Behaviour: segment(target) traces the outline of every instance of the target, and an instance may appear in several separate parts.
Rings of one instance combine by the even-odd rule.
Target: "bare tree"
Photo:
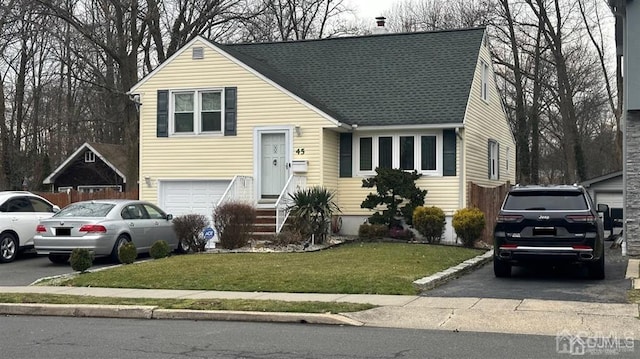
[[[260,11],[257,15],[242,22],[242,29],[238,36],[240,41],[247,42],[299,40],[328,37],[345,30],[346,26],[339,26],[339,16],[349,10],[343,4],[344,0],[262,0]]]
[[[518,164],[516,168],[516,181],[519,183],[529,183],[531,180],[531,168],[530,164],[531,152],[529,146],[530,128],[527,117],[527,111],[525,105],[524,81],[520,59],[520,50],[516,34],[515,23],[508,0],[499,0],[506,23],[506,34],[509,42],[509,46],[512,62],[502,62],[510,68],[513,75],[513,80],[512,85],[515,90],[513,98],[515,103],[515,125],[516,153],[516,160]]]
[[[492,17],[495,13],[495,1],[465,0],[452,0],[448,1],[432,0],[407,0],[403,2],[398,2],[394,4],[391,15],[388,19],[389,28],[395,32],[405,32],[439,30],[457,28],[462,28],[480,26],[489,24]]]
[[[621,54],[616,56],[616,84],[617,94],[613,91],[607,65],[609,62],[606,56],[604,34],[602,24],[605,20],[600,12],[600,8],[597,3],[592,0],[579,0],[578,2],[580,13],[585,25],[585,30],[596,52],[603,76],[606,89],[606,96],[608,104],[615,120],[615,157],[614,155],[615,170],[622,170],[622,133],[621,129],[622,107],[622,79]]]
[[[542,32],[550,48],[555,67],[557,84],[558,104],[561,115],[562,131],[564,135],[564,156],[566,163],[565,182],[572,183],[586,179],[586,171],[582,146],[578,137],[577,121],[573,99],[574,94],[569,71],[567,65],[564,51],[565,47],[563,34],[565,22],[563,18],[563,11],[559,0],[554,0],[550,15],[545,0],[526,0],[538,19],[542,21]]]

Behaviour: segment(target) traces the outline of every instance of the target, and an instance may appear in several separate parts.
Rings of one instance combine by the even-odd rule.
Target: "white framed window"
[[[87,163],[91,163],[95,162],[95,153],[91,151],[86,151],[84,155],[84,161]]]
[[[222,134],[223,128],[223,116],[222,106],[224,99],[224,93],[222,89],[208,89],[205,90],[174,91],[171,95],[171,116],[170,127],[172,135],[177,135],[186,134],[190,135],[209,134]]]
[[[79,185],[77,188],[78,192],[88,193],[99,192],[109,189],[114,190],[120,192],[122,192],[122,186],[118,185]]]
[[[488,95],[489,89],[489,74],[490,76],[489,66],[486,62],[482,61],[481,62],[481,70],[482,68],[481,77],[481,97],[484,101],[488,101],[489,99],[489,93]]]
[[[488,169],[489,179],[494,180],[499,180],[499,144],[497,141],[489,139],[488,144]]]
[[[384,133],[372,134],[362,134],[356,137],[354,143],[354,155],[356,174],[362,176],[375,175],[375,169],[379,167],[386,168],[396,168],[409,171],[415,170],[422,174],[440,175],[442,171],[442,133],[425,132],[425,133],[388,134]]]

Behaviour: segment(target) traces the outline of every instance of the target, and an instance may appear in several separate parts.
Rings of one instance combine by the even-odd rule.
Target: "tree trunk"
[[[530,183],[531,179],[530,165],[529,134],[530,133],[524,101],[523,78],[521,70],[519,49],[515,33],[513,18],[512,18],[508,0],[500,0],[504,11],[509,33],[510,48],[513,58],[514,85],[516,93],[515,100],[516,132],[515,136],[516,144],[516,156],[517,160],[516,173],[516,179],[518,183]]]

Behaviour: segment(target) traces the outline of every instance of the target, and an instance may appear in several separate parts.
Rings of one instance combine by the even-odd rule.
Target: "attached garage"
[[[159,204],[166,212],[176,216],[191,214],[201,214],[212,220],[213,209],[222,196],[229,184],[231,180],[164,180],[159,182]]]

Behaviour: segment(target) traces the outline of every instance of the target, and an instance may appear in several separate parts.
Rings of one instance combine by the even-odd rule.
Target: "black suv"
[[[525,186],[515,185],[508,193],[499,212],[494,230],[494,272],[496,277],[507,277],[511,275],[511,267],[515,265],[569,263],[584,263],[588,269],[589,276],[594,279],[603,279],[605,275],[603,224],[597,212],[608,211],[607,205],[599,205],[597,211],[589,194],[583,187],[577,185]]]

